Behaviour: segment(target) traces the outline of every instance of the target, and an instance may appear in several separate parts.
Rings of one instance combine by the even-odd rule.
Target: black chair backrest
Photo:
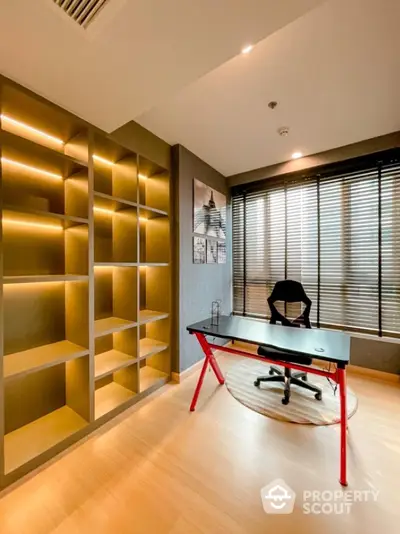
[[[271,314],[270,324],[276,324],[277,321],[281,322],[283,326],[299,326],[303,323],[307,328],[311,328],[311,324],[309,318],[312,302],[307,296],[301,283],[293,280],[283,280],[276,283],[272,292],[268,300],[268,304],[270,308]],[[292,322],[290,321],[276,309],[274,304],[276,301],[280,301],[292,303],[297,302],[301,302],[305,304],[305,308],[302,314]]]

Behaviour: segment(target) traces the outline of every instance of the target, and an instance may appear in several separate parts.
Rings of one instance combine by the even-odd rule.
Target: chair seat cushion
[[[270,359],[296,363],[303,365],[312,365],[312,358],[303,355],[299,355],[291,353],[287,353],[267,346],[259,346],[257,351],[258,355],[263,356]]]

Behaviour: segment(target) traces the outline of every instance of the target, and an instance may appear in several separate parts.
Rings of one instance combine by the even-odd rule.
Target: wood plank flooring
[[[339,427],[311,427],[284,423],[269,419],[251,411],[234,400],[224,387],[218,387],[213,375],[208,372],[196,412],[190,415],[188,408],[197,376],[190,377],[179,385],[169,385],[123,414],[28,478],[0,494],[0,534],[264,534],[269,533],[300,534],[353,534],[399,533],[400,515],[400,386],[350,374],[349,383],[359,396],[359,410],[349,423],[349,473],[350,489],[379,489],[378,503],[355,503],[349,515],[304,515],[299,504],[291,515],[266,515],[261,506],[260,489],[276,478],[282,478],[299,494],[305,489],[311,490],[338,489]],[[237,360],[235,356],[219,356],[224,371]]]

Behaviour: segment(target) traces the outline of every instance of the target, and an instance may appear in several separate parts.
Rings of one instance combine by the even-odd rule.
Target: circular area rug
[[[340,422],[339,387],[335,393],[326,378],[311,374],[307,375],[310,381],[322,389],[322,401],[316,400],[313,392],[292,385],[289,405],[283,405],[281,401],[283,394],[283,384],[277,383],[261,383],[259,388],[254,386],[254,382],[258,376],[268,375],[270,365],[256,360],[247,359],[235,364],[226,375],[226,384],[227,388],[234,398],[249,408],[263,415],[283,421],[302,424],[327,425]],[[351,389],[347,387],[347,405],[349,418],[357,411],[357,397]]]

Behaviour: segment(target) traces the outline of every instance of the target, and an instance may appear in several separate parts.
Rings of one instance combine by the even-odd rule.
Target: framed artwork
[[[218,264],[225,264],[226,262],[226,243],[224,242],[218,242],[217,245],[217,252]]]
[[[206,262],[206,239],[201,237],[198,237],[194,236],[193,239],[193,263],[198,264],[205,264]]]
[[[194,178],[193,225],[193,232],[199,234],[220,239],[226,239],[226,196]]]
[[[217,263],[217,242],[212,240],[207,240],[207,264],[213,264]]]

